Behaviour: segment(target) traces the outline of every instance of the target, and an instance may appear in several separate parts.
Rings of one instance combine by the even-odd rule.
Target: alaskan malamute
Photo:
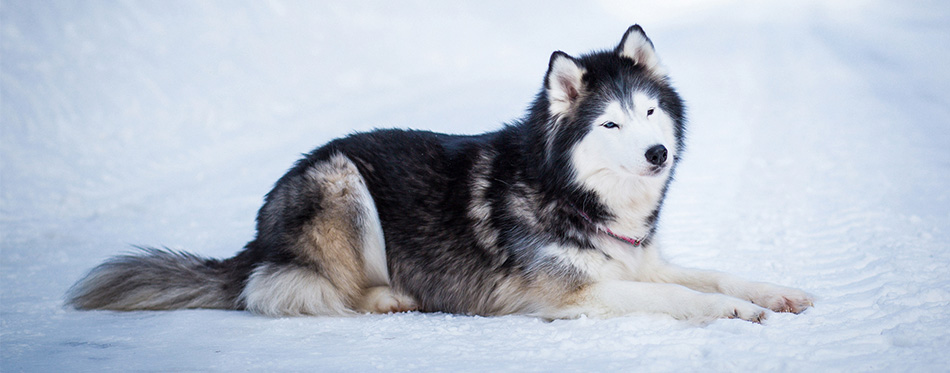
[[[769,284],[745,281],[726,274],[681,268],[663,261],[654,238],[658,216],[672,174],[683,149],[684,103],[671,84],[649,38],[637,24],[628,29],[615,49],[574,57],[560,51],[552,53],[541,89],[525,116],[497,131],[472,137],[410,130],[378,130],[337,139],[309,153],[279,179],[257,215],[257,236],[232,259],[216,260],[164,249],[146,249],[133,255],[115,257],[97,267],[69,290],[67,303],[79,309],[140,310],[211,308],[246,310],[267,316],[326,315],[412,311],[488,315],[521,314],[546,318],[609,317],[641,312],[665,313],[681,319],[738,318],[759,323],[769,311],[799,313],[812,304],[812,297],[801,291]]]

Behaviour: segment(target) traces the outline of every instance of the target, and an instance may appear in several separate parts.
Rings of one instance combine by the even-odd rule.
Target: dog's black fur
[[[630,101],[631,92],[644,92],[658,99],[660,108],[673,118],[677,158],[682,151],[685,122],[684,103],[665,77],[650,72],[649,67],[621,55],[623,43],[614,50],[595,52],[574,59],[558,51],[552,56],[542,89],[524,117],[495,132],[470,137],[409,130],[378,130],[334,140],[306,155],[278,180],[257,216],[257,236],[236,256],[227,260],[199,259],[185,254],[148,250],[141,255],[119,257],[98,268],[71,290],[69,303],[81,309],[164,309],[190,307],[245,309],[242,293],[254,270],[267,262],[276,266],[297,266],[323,274],[325,264],[301,256],[297,248],[301,233],[324,208],[326,191],[307,179],[308,172],[340,154],[355,164],[375,204],[384,235],[386,261],[393,290],[414,299],[419,310],[491,315],[503,307],[494,303],[502,279],[519,278],[530,287],[534,281],[559,281],[558,287],[567,291],[580,288],[590,281],[583,272],[539,254],[539,249],[550,245],[597,251],[593,238],[603,233],[596,228],[614,218],[612,207],[603,205],[595,192],[578,184],[571,162],[571,148],[592,130],[592,123],[610,100]],[[143,280],[136,271],[152,262],[180,263],[187,257],[187,268],[199,267],[204,277],[215,278],[217,303],[194,303],[202,294],[186,289],[168,290],[171,285],[190,289],[190,285],[168,284],[154,277]],[[585,70],[574,111],[556,115],[551,113],[548,92],[556,58],[568,58]],[[650,233],[640,241],[649,246],[663,198],[648,218]],[[156,301],[148,300],[149,294],[178,293],[173,299],[154,296]],[[490,212],[486,217],[472,213],[473,205]],[[166,269],[169,279],[181,275],[182,270]],[[140,294],[145,298],[129,300],[127,294]],[[626,33],[644,33],[637,25]]]

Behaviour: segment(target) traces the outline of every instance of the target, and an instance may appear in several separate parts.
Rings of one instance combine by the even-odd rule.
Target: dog
[[[665,194],[684,148],[685,106],[642,27],[631,25],[615,48],[574,57],[558,50],[551,55],[541,89],[523,117],[491,133],[462,136],[415,130],[377,130],[336,139],[303,156],[272,188],[258,214],[255,238],[233,258],[218,260],[166,249],[143,248],[137,253],[115,257],[93,269],[67,292],[67,304],[79,309],[142,310],[205,308],[244,310],[267,316],[342,315],[412,311],[483,315],[522,314],[548,319],[621,316],[636,313],[664,313],[685,321],[733,318],[760,323],[771,311],[799,313],[813,305],[813,297],[800,290],[765,283],[751,282],[718,272],[682,268],[663,261],[654,235]]]

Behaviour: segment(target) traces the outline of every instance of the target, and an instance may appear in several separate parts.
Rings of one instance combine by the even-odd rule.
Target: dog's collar
[[[615,239],[622,241],[635,247],[640,247],[642,244],[642,240],[636,239],[626,236],[614,233],[613,231],[604,225],[595,222],[582,210],[576,207],[572,206],[587,223],[595,227],[598,231],[602,232]]]

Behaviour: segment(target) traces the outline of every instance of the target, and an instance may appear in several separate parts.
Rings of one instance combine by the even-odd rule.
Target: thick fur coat
[[[737,318],[759,322],[771,311],[800,312],[812,304],[812,298],[800,290],[742,280],[722,273],[679,268],[661,260],[654,235],[664,196],[683,149],[686,109],[642,28],[631,26],[615,48],[574,58],[560,51],[552,53],[542,87],[525,116],[495,132],[468,137],[410,130],[379,130],[334,140],[303,157],[276,184],[258,213],[256,237],[236,256],[225,260],[205,259],[184,253],[154,249],[112,259],[94,269],[68,292],[68,303],[77,308],[123,310],[192,308],[244,309],[264,315],[344,315],[365,312],[419,311],[485,315],[524,314],[547,318],[606,317],[641,312],[660,312],[684,319]]]

